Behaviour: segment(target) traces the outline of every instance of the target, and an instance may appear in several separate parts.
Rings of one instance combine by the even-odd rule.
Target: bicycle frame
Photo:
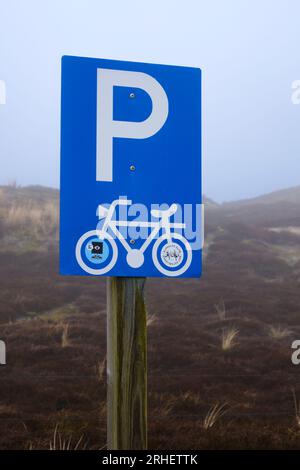
[[[144,253],[153,240],[162,228],[167,235],[168,241],[170,244],[172,241],[172,234],[171,229],[180,228],[185,228],[187,224],[181,223],[170,223],[169,221],[170,215],[166,215],[162,214],[159,221],[155,222],[133,221],[122,221],[112,220],[112,217],[117,205],[131,205],[132,201],[126,199],[122,200],[117,200],[112,203],[108,210],[101,232],[106,232],[110,229],[117,238],[121,243],[127,252],[134,250],[134,248],[131,248],[129,244],[125,238],[122,234],[118,229],[118,227],[128,227],[151,228],[150,234],[139,249],[140,253]]]
[[[111,270],[117,262],[118,256],[118,247],[115,240],[116,237],[123,246],[127,253],[126,258],[127,264],[132,268],[136,269],[141,267],[145,260],[144,252],[146,251],[152,241],[156,238],[152,250],[152,261],[157,270],[164,275],[171,277],[178,276],[185,272],[190,266],[192,259],[192,248],[188,240],[181,234],[174,230],[186,228],[186,223],[171,223],[170,219],[176,212],[179,206],[172,204],[167,210],[161,210],[151,209],[151,215],[158,221],[142,221],[112,220],[115,209],[117,205],[131,205],[131,201],[124,199],[120,199],[112,202],[109,208],[99,205],[97,211],[98,219],[104,219],[103,226],[97,226],[96,230],[90,230],[83,234],[77,241],[75,252],[78,263],[82,269],[91,274],[97,275],[101,275]],[[103,267],[97,268],[93,268],[85,262],[82,256],[81,251],[83,244],[91,237],[96,236],[100,239],[106,239],[111,248],[111,258],[108,264]],[[166,241],[170,244],[178,242],[184,247],[178,247],[183,255],[183,248],[185,252],[184,258],[180,258],[181,265],[175,266],[173,270],[164,263],[159,250]],[[123,235],[119,229],[121,227],[136,227],[140,228],[144,227],[150,229],[150,233],[143,242],[140,248],[134,248]]]

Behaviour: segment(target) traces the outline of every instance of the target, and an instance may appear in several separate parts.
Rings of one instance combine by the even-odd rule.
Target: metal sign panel
[[[195,68],[65,56],[62,60],[61,144],[61,205],[60,268],[62,274],[80,275],[198,277],[201,273],[203,229],[201,182],[201,70]]]

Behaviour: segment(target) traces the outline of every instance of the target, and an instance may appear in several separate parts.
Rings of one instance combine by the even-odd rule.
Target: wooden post
[[[145,309],[144,292],[145,278],[109,277],[107,283],[107,412],[107,437],[109,450],[142,450],[147,448],[147,364],[146,360],[147,346],[146,307]]]

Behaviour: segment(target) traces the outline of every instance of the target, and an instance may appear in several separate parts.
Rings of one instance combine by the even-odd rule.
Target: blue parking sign
[[[202,268],[203,222],[201,179],[201,72],[198,68],[63,56],[62,61],[61,135],[61,209],[60,232],[60,273],[70,275],[200,277]]]

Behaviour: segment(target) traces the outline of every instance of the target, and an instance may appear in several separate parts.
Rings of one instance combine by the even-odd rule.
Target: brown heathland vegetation
[[[300,368],[291,364],[291,342],[300,338],[300,202],[299,189],[259,200],[223,205],[208,203],[204,271],[201,279],[151,279],[147,281],[149,364],[149,447],[153,449],[207,449],[300,448],[299,406],[300,390]],[[0,367],[0,449],[79,448],[98,449],[106,446],[106,389],[105,380],[106,331],[105,278],[63,277],[58,274],[58,191],[38,187],[2,187],[0,195],[0,336],[7,344],[7,364]]]

